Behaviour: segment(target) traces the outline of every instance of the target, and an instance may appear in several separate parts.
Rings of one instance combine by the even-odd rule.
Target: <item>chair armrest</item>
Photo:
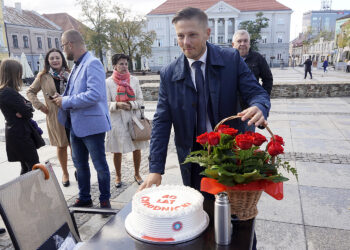
[[[96,208],[80,207],[69,207],[70,214],[71,213],[81,213],[96,214],[113,215],[118,213],[120,211],[115,209],[100,208]]]

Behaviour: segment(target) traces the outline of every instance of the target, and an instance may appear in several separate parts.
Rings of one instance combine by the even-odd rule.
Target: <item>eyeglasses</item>
[[[66,45],[68,45],[69,42],[65,42],[67,43],[61,45],[61,49],[63,50]]]

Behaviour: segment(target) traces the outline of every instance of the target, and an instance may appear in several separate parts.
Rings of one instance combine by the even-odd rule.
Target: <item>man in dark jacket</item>
[[[208,25],[208,17],[202,10],[194,8],[185,8],[177,13],[172,20],[175,28],[179,45],[184,53],[180,57],[161,70],[161,78],[157,108],[154,118],[150,147],[149,166],[149,174],[145,181],[140,187],[140,189],[151,187],[153,184],[160,185],[165,166],[168,144],[172,126],[174,127],[175,141],[182,178],[184,185],[200,190],[201,174],[203,169],[197,164],[183,164],[186,157],[191,151],[199,149],[200,145],[196,141],[196,136],[206,132],[210,132],[218,122],[227,117],[238,114],[242,121],[249,120],[248,124],[257,126],[266,124],[266,120],[270,107],[269,96],[257,81],[237,51],[232,49],[224,49],[206,42],[210,36],[210,29]],[[241,112],[238,103],[238,91],[249,107]],[[242,132],[243,126],[240,120],[236,119],[227,123]],[[213,196],[203,193],[206,199],[213,199]]]
[[[273,82],[273,77],[270,69],[265,59],[262,55],[257,52],[250,50],[250,37],[249,33],[245,30],[239,30],[234,33],[232,40],[232,47],[238,50],[240,55],[253,73],[258,82],[260,78],[262,81],[262,86],[267,92],[270,96],[272,90]],[[250,131],[255,132],[255,125],[248,126],[246,122],[244,131]],[[250,106],[244,102],[242,98],[240,98],[240,104],[243,111]]]
[[[233,36],[232,41],[232,47],[239,51],[240,55],[253,73],[257,80],[261,79],[263,88],[267,91],[270,96],[273,84],[273,77],[270,69],[265,59],[262,55],[257,52],[250,50],[250,37],[249,33],[245,30],[237,30]]]
[[[161,78],[157,108],[154,118],[150,148],[149,167],[150,173],[140,189],[161,183],[161,176],[164,172],[168,144],[172,126],[175,132],[175,142],[182,175],[183,183],[199,190],[201,177],[199,173],[203,170],[198,166],[189,166],[183,163],[187,155],[198,146],[195,139],[197,135],[212,131],[215,125],[224,118],[237,114],[240,110],[238,106],[238,97],[236,93],[240,92],[244,101],[250,106],[240,113],[242,122],[249,119],[248,125],[265,125],[270,107],[269,97],[266,91],[262,88],[240,56],[238,50],[224,49],[206,42],[210,35],[210,28],[208,28],[208,18],[204,12],[195,8],[185,8],[177,13],[173,19],[179,45],[184,52],[181,56],[161,70]],[[241,131],[244,127],[238,119],[227,123]]]
[[[310,78],[312,79],[312,75],[311,70],[312,64],[311,57],[310,57],[304,62],[305,68],[305,74],[304,78],[305,80],[308,72],[310,74]]]

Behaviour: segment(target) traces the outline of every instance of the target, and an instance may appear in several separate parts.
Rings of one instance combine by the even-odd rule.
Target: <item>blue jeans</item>
[[[105,201],[110,199],[110,174],[108,165],[106,160],[105,149],[104,143],[105,133],[96,134],[84,137],[77,137],[71,128],[70,133],[70,139],[72,150],[72,157],[74,165],[77,170],[77,175],[79,190],[79,200],[83,201],[87,201],[91,200],[90,189],[90,169],[88,161],[89,159],[89,153],[90,155],[94,166],[97,172],[98,181],[100,193],[100,201]]]

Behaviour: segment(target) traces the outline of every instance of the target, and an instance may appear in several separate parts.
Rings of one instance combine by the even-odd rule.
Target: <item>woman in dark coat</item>
[[[6,121],[5,128],[6,150],[9,163],[10,162],[21,161],[21,175],[31,170],[34,164],[39,163],[39,159],[34,141],[32,136],[30,120],[33,116],[34,109],[32,107],[31,103],[24,98],[19,92],[22,82],[21,78],[22,74],[22,67],[20,63],[15,60],[7,59],[0,64],[0,109],[4,116]]]

